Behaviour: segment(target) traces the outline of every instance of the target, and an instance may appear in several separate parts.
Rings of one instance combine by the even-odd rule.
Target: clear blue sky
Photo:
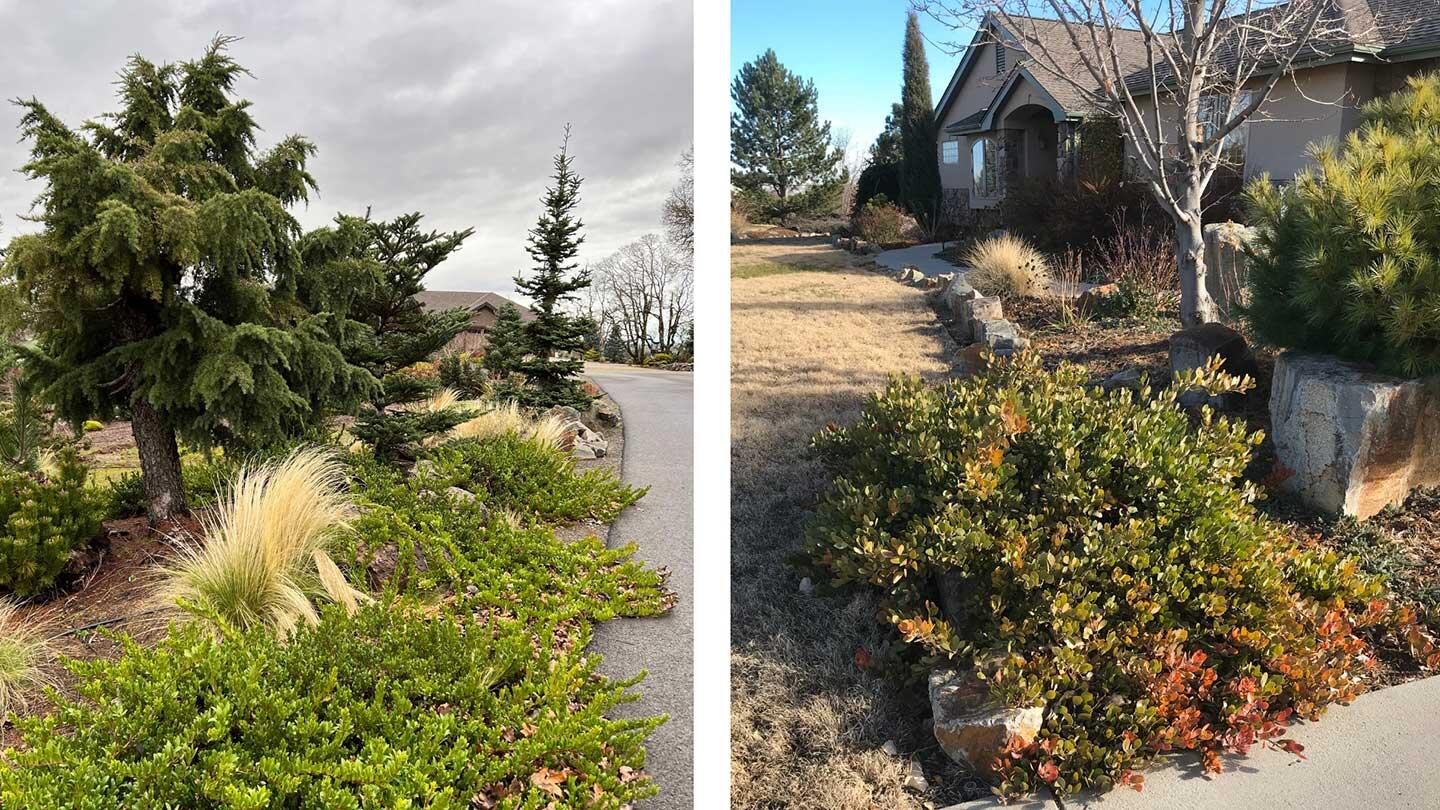
[[[733,0],[731,10],[731,73],[772,47],[786,68],[816,83],[821,117],[832,121],[832,130],[849,129],[851,155],[863,155],[882,128],[892,102],[899,102],[902,77],[902,50],[908,4],[905,0]],[[960,58],[946,53],[941,44],[968,40],[971,33],[952,31],[922,14],[920,24],[928,40],[926,48],[931,74],[933,100],[937,103]]]

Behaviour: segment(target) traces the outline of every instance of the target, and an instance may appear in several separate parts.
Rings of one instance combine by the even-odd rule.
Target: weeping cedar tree
[[[901,148],[900,198],[909,212],[916,216],[931,216],[938,206],[941,194],[936,141],[937,132],[924,42],[916,13],[908,13],[903,52],[903,78],[900,127]]]
[[[439,382],[407,371],[412,365],[429,359],[469,324],[469,314],[462,310],[426,311],[416,297],[424,288],[424,278],[473,235],[473,229],[445,233],[421,230],[422,215],[418,211],[377,223],[366,218],[338,216],[334,227],[308,234],[302,247],[307,261],[328,284],[321,289],[318,279],[311,293],[333,311],[340,312],[359,327],[354,338],[342,341],[346,356],[381,382],[360,412],[350,432],[374,448],[377,458],[388,462],[413,460],[418,444],[428,437],[446,431],[472,414],[461,408],[428,409],[416,405],[438,391]]]
[[[36,99],[20,100],[22,136],[31,143],[31,159],[21,170],[46,186],[37,203],[42,231],[14,238],[4,261],[32,304],[38,345],[27,357],[27,373],[60,415],[73,422],[128,411],[140,459],[148,515],[158,521],[185,509],[177,436],[200,445],[252,446],[282,439],[320,424],[329,409],[353,407],[374,385],[369,374],[346,361],[332,338],[337,316],[305,309],[295,293],[305,271],[296,244],[300,228],[287,210],[317,187],[305,164],[316,148],[304,137],[289,135],[263,154],[255,151],[256,124],[248,101],[233,97],[235,81],[246,72],[225,53],[233,38],[217,37],[197,61],[160,65],[132,56],[118,80],[121,109],[72,131]]]
[[[527,249],[535,264],[532,274],[515,276],[516,289],[533,300],[536,317],[523,325],[525,355],[516,363],[516,370],[526,375],[527,385],[518,396],[522,404],[537,408],[564,405],[584,409],[589,407],[592,398],[582,390],[577,374],[583,367],[583,361],[575,357],[584,350],[586,325],[581,319],[565,312],[562,305],[591,284],[589,272],[579,267],[575,260],[584,238],[580,233],[583,223],[575,215],[582,178],[572,171],[573,158],[567,153],[570,130],[567,124],[561,149],[554,159],[554,181],[542,198],[542,212],[535,227],[530,230]]]
[[[845,180],[839,170],[844,153],[832,145],[829,121],[820,121],[817,106],[818,95],[812,80],[803,79],[782,66],[773,50],[769,50],[741,68],[732,85],[731,96],[736,109],[731,115],[731,136],[732,184],[742,192],[772,200],[769,212],[784,225],[793,214],[825,214],[834,210]]]

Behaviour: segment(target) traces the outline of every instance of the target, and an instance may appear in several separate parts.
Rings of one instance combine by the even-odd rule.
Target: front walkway
[[[897,271],[909,266],[915,267],[926,276],[933,276],[943,273],[956,272],[959,268],[947,260],[937,255],[945,244],[954,243],[928,243],[910,247],[884,251],[876,256],[875,261],[881,266],[893,271]]]

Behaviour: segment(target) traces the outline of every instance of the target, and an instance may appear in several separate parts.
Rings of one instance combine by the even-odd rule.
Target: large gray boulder
[[[1271,386],[1270,412],[1276,457],[1286,475],[1279,485],[1319,511],[1368,518],[1386,507],[1402,503],[1413,489],[1440,485],[1440,376],[1408,380],[1377,374],[1360,365],[1327,356],[1287,352],[1277,359]]]
[[[1248,261],[1245,251],[1256,240],[1257,231],[1253,228],[1229,221],[1204,226],[1203,233],[1205,253],[1205,283],[1208,291],[1215,302],[1222,320],[1231,322],[1237,315],[1237,307],[1245,301],[1248,279]]]
[[[951,759],[982,773],[993,773],[992,763],[1013,738],[1027,744],[1034,741],[1043,719],[1044,706],[1009,707],[992,697],[989,682],[979,679],[972,670],[938,669],[931,673],[929,680],[929,694],[934,720],[934,735],[940,746]]]
[[[1003,306],[1001,298],[993,296],[977,296],[961,303],[960,310],[957,314],[956,325],[958,331],[961,336],[969,336],[971,340],[983,340],[982,336],[977,335],[977,324],[986,321],[996,321],[1004,319]]]

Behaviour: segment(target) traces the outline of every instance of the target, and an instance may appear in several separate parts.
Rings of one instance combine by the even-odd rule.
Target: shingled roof
[[[437,291],[425,290],[414,297],[428,310],[466,309],[473,312],[489,306],[498,312],[505,304],[511,304],[517,307],[521,314],[522,321],[531,321],[536,317],[534,312],[525,306],[492,292],[450,291]]]
[[[1300,58],[1300,63],[1349,54],[1361,54],[1382,60],[1440,49],[1440,0],[1336,0],[1336,8],[1327,27],[1336,30],[1336,35],[1314,45]],[[1103,98],[1097,90],[1085,90],[1060,77],[1051,67],[1030,56],[1012,67],[986,107],[946,127],[946,133],[957,134],[983,129],[987,113],[1001,104],[1020,73],[1050,95],[1069,116],[1091,115],[1103,108]],[[1091,76],[1064,23],[1050,19],[1009,15],[1008,19],[991,13],[972,43],[972,50],[984,41],[983,32],[994,29],[1010,47],[1024,50],[1028,43],[1039,42],[1056,62],[1057,73],[1077,80]],[[1152,81],[1143,32],[1119,27],[1113,31],[1114,48],[1126,85],[1136,94],[1148,92]],[[937,106],[937,116],[944,116],[955,81]],[[1163,82],[1168,78],[1168,65],[1157,64],[1156,78]],[[1281,6],[1266,10],[1274,14]],[[967,66],[963,60],[957,74]]]

